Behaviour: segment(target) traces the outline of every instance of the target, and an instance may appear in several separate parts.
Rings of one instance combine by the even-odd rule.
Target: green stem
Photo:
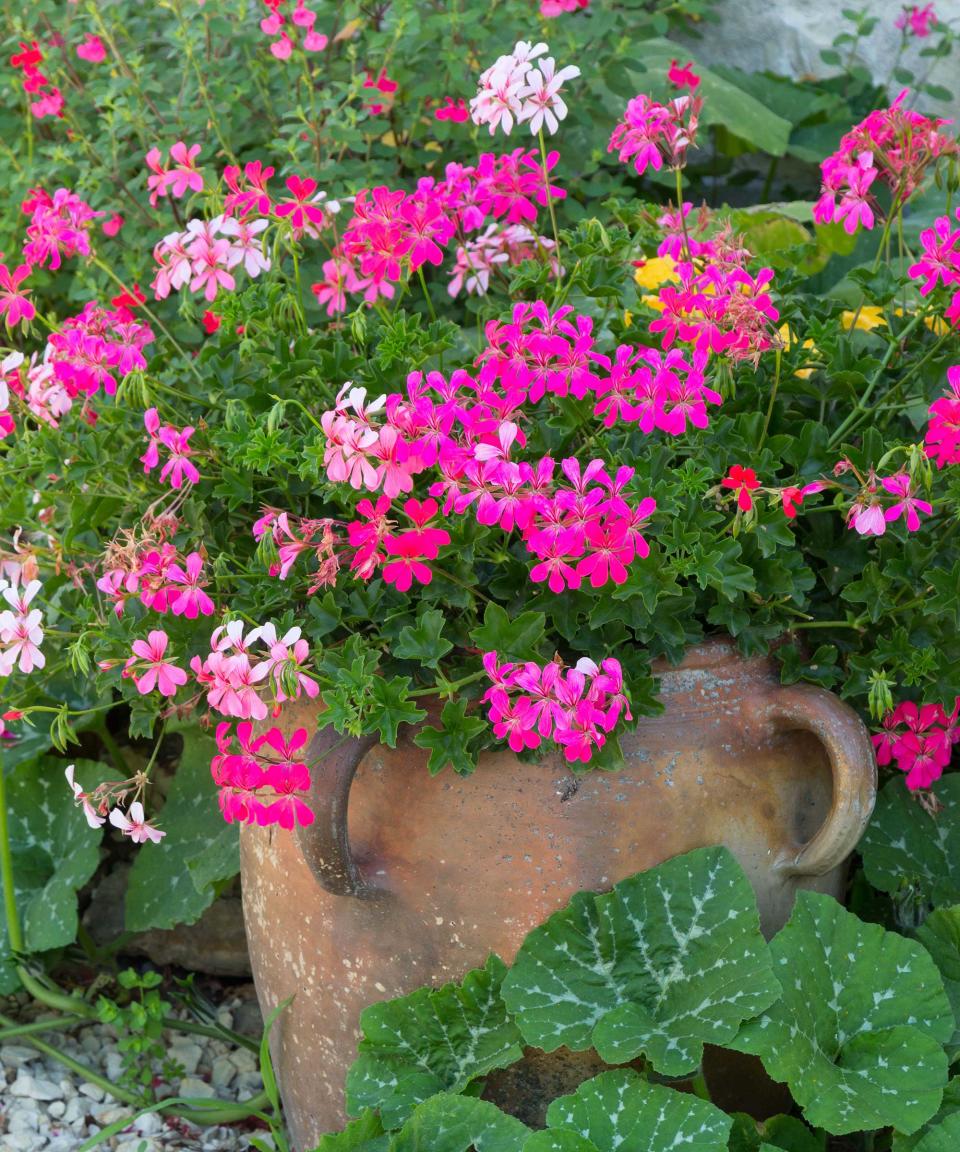
[[[128,779],[131,775],[123,753],[119,745],[107,727],[105,716],[97,729],[98,736],[105,747],[115,768],[120,775],[122,779]]]
[[[431,318],[435,322],[437,319],[436,312],[429,293],[422,265],[417,270],[424,298],[428,308]]]
[[[689,239],[683,207],[682,180],[682,169],[678,166],[675,170],[675,184],[677,203],[677,208],[682,231],[684,254],[685,260],[689,262],[691,258],[691,251]]]
[[[775,375],[773,385],[757,450],[759,452],[765,443],[780,382],[782,359],[782,349],[777,346],[775,356]]]
[[[542,168],[544,178],[545,190],[551,223],[553,240],[555,245],[554,250],[559,270],[561,252],[553,199],[550,192],[550,179],[547,164],[547,156],[545,140],[542,127],[538,133],[540,149]]]
[[[850,427],[856,423],[858,419],[866,410],[866,403],[876,387],[880,379],[890,362],[896,350],[906,338],[924,319],[924,313],[917,313],[899,334],[893,337],[881,362],[858,401],[853,411],[841,424],[830,439],[831,448],[841,442],[842,438]]]
[[[10,841],[5,789],[5,773],[0,764],[0,883],[3,887],[5,919],[10,950],[15,953],[23,952],[24,943],[18,914],[14,884],[14,875],[12,849]]]
[[[711,1103],[711,1097],[704,1073],[701,1067],[695,1075],[690,1078],[691,1087],[694,1095],[703,1100]]]

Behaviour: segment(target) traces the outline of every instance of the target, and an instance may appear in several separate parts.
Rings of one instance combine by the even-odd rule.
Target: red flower
[[[730,468],[728,475],[722,481],[722,487],[736,490],[738,508],[743,511],[749,511],[753,506],[753,500],[750,493],[760,487],[760,483],[757,478],[754,470],[740,465],[735,465]]]
[[[678,87],[686,87],[693,91],[699,86],[701,78],[693,72],[692,60],[682,67],[673,59],[667,74],[669,82]]]

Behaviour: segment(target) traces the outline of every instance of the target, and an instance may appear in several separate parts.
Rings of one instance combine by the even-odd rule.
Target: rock
[[[88,1105],[87,1101],[79,1097],[74,1097],[67,1102],[67,1108],[63,1118],[65,1124],[72,1125],[85,1116],[87,1112]]]
[[[116,1152],[158,1152],[158,1145],[152,1140],[135,1137],[137,1138],[124,1140],[116,1145]]]
[[[259,1072],[250,1071],[238,1074],[234,1085],[234,1089],[238,1100],[246,1100],[260,1092],[263,1086],[261,1077]]]
[[[9,1044],[0,1046],[0,1068],[18,1068],[24,1064],[40,1059],[40,1054],[34,1048]]]
[[[233,1016],[229,1009],[225,1008],[220,1008],[217,1013],[217,1018],[221,1027],[228,1029],[234,1029]]]
[[[50,1103],[47,1109],[49,1115],[56,1119],[63,1117],[66,1111],[66,1103],[62,1100],[58,1100]]]
[[[124,1064],[123,1057],[118,1051],[108,1051],[106,1055],[106,1060],[105,1064],[107,1079],[114,1083],[121,1079],[124,1069]]]
[[[104,1127],[127,1118],[131,1118],[131,1113],[128,1106],[116,1105],[108,1101],[103,1104],[94,1106],[92,1112],[97,1124]]]
[[[37,1146],[37,1138],[36,1133],[8,1133],[4,1138],[4,1146],[5,1152],[36,1152]]]
[[[146,1137],[159,1133],[163,1128],[164,1122],[160,1116],[156,1113],[146,1113],[137,1118],[132,1125],[133,1129],[141,1135]]]
[[[105,1095],[104,1090],[98,1085],[84,1081],[79,1084],[78,1091],[92,1100],[98,1102],[103,1100]]]
[[[20,1106],[9,1112],[7,1119],[7,1126],[10,1133],[22,1133],[27,1132],[35,1134],[38,1130],[41,1118],[40,1109],[32,1108],[28,1109]]]
[[[203,1051],[200,1045],[189,1040],[182,1040],[178,1037],[167,1051],[170,1059],[176,1061],[183,1069],[183,1075],[192,1076],[196,1071],[203,1055]]]
[[[195,1077],[185,1077],[180,1080],[178,1087],[178,1095],[185,1097],[205,1097],[210,1098],[217,1095],[212,1085]]]
[[[227,1088],[238,1071],[229,1056],[218,1056],[212,1061],[211,1082],[215,1088],[223,1090]]]
[[[258,1067],[257,1057],[249,1049],[243,1048],[237,1048],[229,1054],[229,1059],[238,1072],[256,1071]]]
[[[56,1084],[49,1080],[37,1078],[21,1070],[13,1084],[8,1088],[11,1095],[38,1101],[50,1101],[61,1099],[63,1095],[61,1088]]]

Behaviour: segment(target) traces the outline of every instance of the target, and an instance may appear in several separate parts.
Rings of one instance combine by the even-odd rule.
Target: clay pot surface
[[[495,951],[509,963],[526,934],[581,889],[605,890],[621,879],[693,848],[723,843],[736,855],[756,889],[764,931],[770,935],[786,922],[799,887],[842,895],[845,859],[855,846],[873,809],[877,777],[869,737],[858,717],[832,694],[808,685],[782,686],[771,659],[742,659],[730,641],[713,640],[691,649],[680,667],[659,669],[664,713],[622,737],[623,768],[574,775],[560,755],[529,766],[506,750],[485,754],[473,776],[428,775],[425,752],[403,739],[396,749],[344,740],[327,728],[313,742],[315,825],[299,837],[275,828],[244,827],[241,839],[244,908],[253,971],[265,1017],[282,999],[295,997],[272,1030],[273,1053],[295,1149],[302,1152],[345,1122],[343,1081],[356,1053],[359,1013],[369,1003],[458,978]],[[303,702],[284,709],[284,728],[315,725],[316,709]]]

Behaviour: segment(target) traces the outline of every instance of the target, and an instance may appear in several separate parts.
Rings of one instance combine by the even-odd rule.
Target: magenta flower
[[[169,641],[167,634],[161,630],[154,630],[149,633],[147,641],[136,639],[131,646],[133,654],[126,662],[123,674],[132,677],[139,693],[145,695],[156,688],[163,696],[170,697],[176,694],[177,688],[187,682],[187,673],[182,669],[164,657]]]
[[[88,33],[83,41],[76,47],[76,53],[79,58],[91,63],[102,63],[106,57],[106,51],[102,40],[92,33]]]
[[[36,316],[34,304],[29,300],[30,289],[20,287],[31,273],[31,267],[26,264],[20,265],[11,271],[0,261],[0,314],[4,319],[8,331],[22,322],[28,322]]]
[[[912,495],[910,477],[903,472],[892,477],[880,479],[882,486],[890,494],[902,498],[885,510],[884,517],[887,522],[894,522],[902,516],[905,517],[908,531],[913,532],[921,528],[918,511],[931,516],[933,509],[929,503]]]
[[[193,552],[186,558],[185,569],[176,564],[172,564],[167,571],[167,578],[174,584],[182,586],[182,591],[172,591],[170,609],[174,615],[183,615],[188,619],[196,619],[198,615],[212,615],[215,609],[213,602],[203,589],[202,579],[203,557],[197,552]]]

